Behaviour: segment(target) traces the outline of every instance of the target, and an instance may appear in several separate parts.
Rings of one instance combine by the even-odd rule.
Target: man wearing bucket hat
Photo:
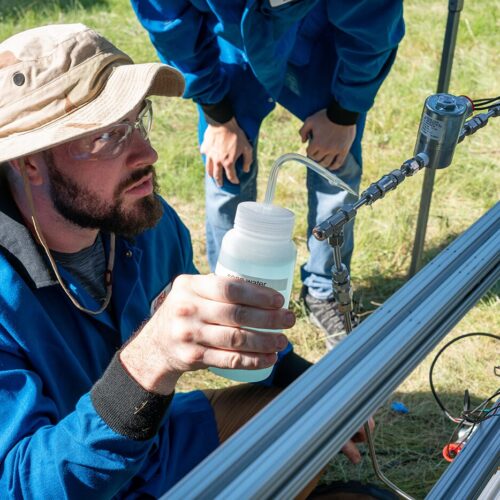
[[[48,26],[29,30],[0,43],[0,324],[0,488],[2,498],[78,498],[87,493],[98,498],[161,495],[311,364],[293,353],[284,335],[248,331],[238,326],[242,324],[265,330],[289,328],[294,322],[293,313],[282,308],[282,297],[273,290],[228,278],[196,275],[188,231],[168,204],[155,193],[154,167],[157,156],[148,139],[153,107],[147,96],[181,96],[185,84],[178,71],[161,64],[133,64],[130,58],[97,33],[81,24]],[[258,369],[276,363],[276,351],[281,359],[267,384],[173,395],[181,373],[211,366]],[[351,441],[344,450],[354,461],[360,457]]]

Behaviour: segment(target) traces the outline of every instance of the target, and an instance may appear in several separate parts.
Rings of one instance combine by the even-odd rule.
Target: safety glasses
[[[127,121],[121,122],[95,134],[84,137],[68,144],[68,151],[71,157],[76,160],[110,160],[119,156],[130,142],[133,132],[137,129],[145,140],[147,140],[152,126],[153,117],[152,102],[147,99],[144,102],[144,106],[138,115],[136,121],[132,123]]]

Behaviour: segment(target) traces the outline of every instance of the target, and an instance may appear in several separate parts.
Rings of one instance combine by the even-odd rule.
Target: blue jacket
[[[24,223],[0,171],[0,498],[27,499],[68,498],[75,499],[144,498],[145,494],[160,496],[191,470],[220,444],[212,408],[201,390],[177,395],[172,398],[148,394],[122,368],[115,355],[120,346],[153,314],[160,298],[178,275],[197,273],[192,261],[192,247],[188,231],[172,208],[162,200],[164,213],[159,223],[132,241],[117,237],[111,307],[96,317],[80,312],[70,301],[56,280],[40,247],[36,245]],[[98,310],[98,304],[71,275],[59,266],[62,277],[81,305],[93,310]],[[146,397],[148,404],[142,414],[138,411]],[[290,346],[279,354],[280,359],[292,350]],[[272,385],[274,374],[262,384]],[[104,234],[105,248],[108,253],[109,240]]]
[[[185,97],[203,105],[222,103],[228,105],[251,140],[255,137],[262,120],[273,108],[276,100],[302,120],[319,110],[332,106],[335,113],[346,111],[363,114],[357,124],[359,131],[354,152],[360,161],[359,143],[362,132],[364,115],[373,104],[377,91],[390,70],[404,32],[401,0],[301,0],[288,2],[273,8],[268,0],[131,0],[140,21],[148,32],[161,60],[178,68],[186,79]]]
[[[146,492],[158,497],[218,445],[216,426],[210,404],[201,392],[176,395],[157,432],[149,439],[133,439],[114,431],[97,410],[91,389],[104,372],[119,347],[150,316],[153,301],[178,274],[195,273],[188,231],[171,208],[164,202],[164,216],[156,227],[143,233],[133,242],[117,238],[112,304],[113,316],[107,311],[95,317],[78,311],[71,303],[53,277],[41,252],[28,233],[3,181],[0,188],[0,498],[33,499],[137,497]],[[73,278],[61,269],[65,280],[82,305],[96,309],[97,304]],[[114,387],[107,387],[99,408],[112,410],[117,401]]]

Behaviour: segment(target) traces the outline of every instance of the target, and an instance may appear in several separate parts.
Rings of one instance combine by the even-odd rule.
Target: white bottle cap
[[[234,228],[266,239],[283,240],[291,240],[295,217],[293,212],[289,210],[279,206],[271,204],[254,202],[242,202],[237,207]]]

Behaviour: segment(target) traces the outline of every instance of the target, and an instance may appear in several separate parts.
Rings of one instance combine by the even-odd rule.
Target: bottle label
[[[215,273],[220,276],[230,277],[246,281],[247,282],[259,285],[268,287],[280,292],[284,295],[287,289],[288,283],[288,278],[278,279],[270,279],[259,277],[255,277],[237,273],[233,271],[226,268],[219,262],[217,265]]]

